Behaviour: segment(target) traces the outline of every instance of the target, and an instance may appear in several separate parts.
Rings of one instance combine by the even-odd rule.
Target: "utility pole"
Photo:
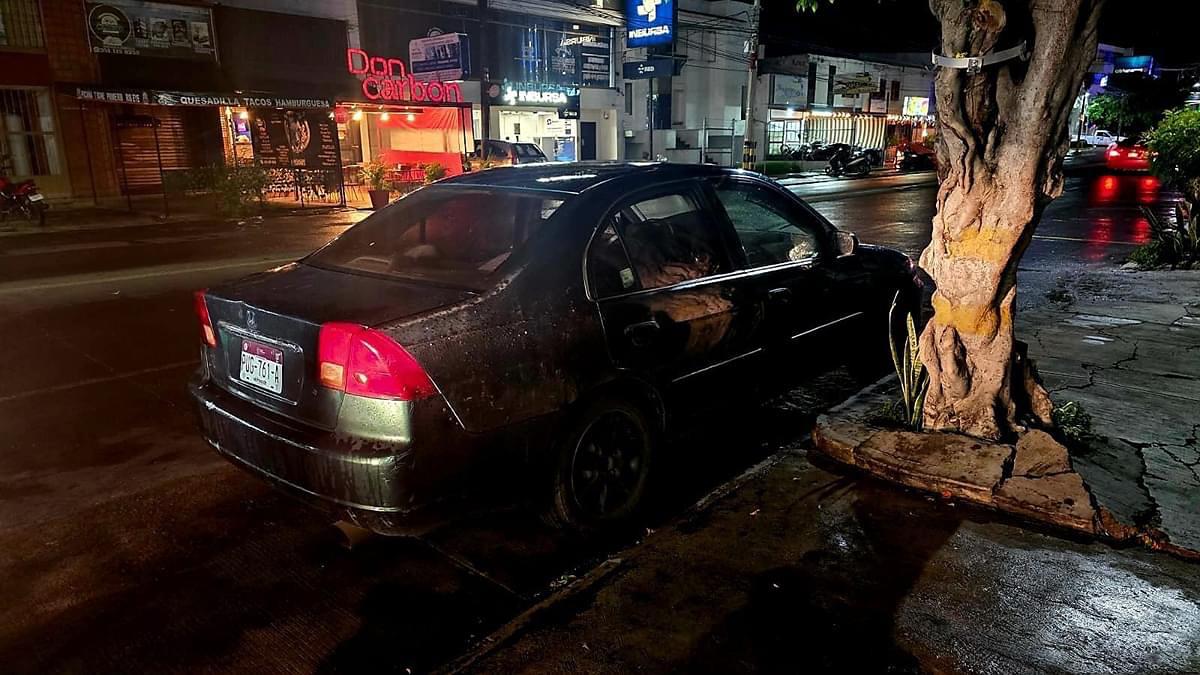
[[[654,148],[654,140],[653,136],[655,129],[655,115],[657,104],[654,98],[654,83],[657,78],[652,77],[648,79],[649,87],[649,113],[648,117],[649,129],[649,161],[655,161]]]
[[[489,154],[486,140],[490,138],[491,131],[490,116],[490,103],[488,90],[489,84],[489,71],[487,66],[489,55],[489,43],[488,39],[490,31],[489,18],[490,13],[488,0],[477,0],[477,7],[479,15],[479,27],[478,42],[480,69],[480,128],[482,138],[480,144],[480,158],[486,163]]]
[[[750,15],[751,33],[748,43],[749,62],[748,67],[748,80],[746,91],[742,169],[752,170],[756,160],[756,151],[757,137],[755,131],[754,106],[758,56],[759,50],[759,31],[761,7],[761,0],[754,0]]]

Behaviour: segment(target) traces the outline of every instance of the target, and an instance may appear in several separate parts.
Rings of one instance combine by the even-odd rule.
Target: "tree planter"
[[[373,209],[376,210],[382,209],[388,205],[390,198],[390,190],[384,189],[377,190],[373,189],[368,191]]]

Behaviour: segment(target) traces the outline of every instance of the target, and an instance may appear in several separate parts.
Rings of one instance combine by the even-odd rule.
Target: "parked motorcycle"
[[[19,213],[31,222],[35,222],[40,226],[44,226],[46,217],[49,206],[33,180],[26,180],[15,184],[6,177],[0,176],[0,220],[7,220],[9,216],[15,213]]]
[[[871,160],[869,154],[861,150],[855,151],[845,145],[831,156],[825,170],[826,174],[832,177],[848,176],[853,177],[866,177],[871,171]]]

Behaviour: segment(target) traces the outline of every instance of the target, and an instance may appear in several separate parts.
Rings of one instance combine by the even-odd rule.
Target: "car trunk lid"
[[[318,339],[322,323],[337,321],[373,326],[458,303],[474,295],[471,291],[454,289],[418,282],[336,271],[296,263],[208,290],[205,296],[218,347],[209,354],[209,372],[218,385],[234,394],[287,417],[327,430],[335,428],[343,393],[318,385]]]

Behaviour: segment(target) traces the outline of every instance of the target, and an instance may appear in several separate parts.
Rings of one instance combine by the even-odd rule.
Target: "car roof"
[[[640,185],[657,182],[718,175],[736,171],[712,165],[657,162],[586,161],[582,162],[562,162],[527,164],[509,167],[500,167],[466,173],[440,181],[438,185],[522,189],[580,194],[599,185],[621,180],[634,180]]]

